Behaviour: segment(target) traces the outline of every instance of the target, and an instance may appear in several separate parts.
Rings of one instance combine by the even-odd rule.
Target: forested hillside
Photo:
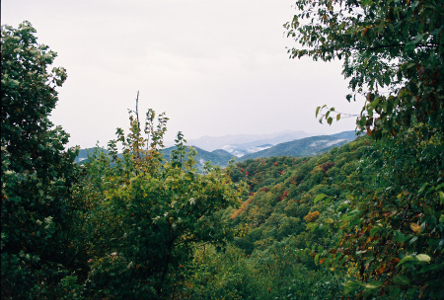
[[[247,182],[249,191],[239,209],[229,208],[223,212],[223,218],[239,229],[240,234],[226,252],[219,253],[210,247],[205,251],[199,251],[196,259],[202,274],[197,273],[195,277],[198,281],[193,283],[192,298],[207,295],[199,299],[216,298],[228,295],[233,299],[316,299],[339,298],[342,294],[341,289],[346,277],[339,277],[329,269],[323,268],[324,259],[320,260],[316,254],[335,245],[341,220],[337,212],[345,211],[350,193],[346,186],[350,184],[350,176],[355,171],[360,159],[370,144],[369,138],[360,138],[355,141],[316,157],[277,157],[249,160],[235,165],[231,176],[234,182],[243,181]],[[317,201],[316,197],[320,192],[334,199],[334,206],[327,206],[321,201]],[[337,266],[337,272],[341,271],[341,266]]]

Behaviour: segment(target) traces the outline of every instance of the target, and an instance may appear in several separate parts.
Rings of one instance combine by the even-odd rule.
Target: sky
[[[342,61],[315,62],[310,59],[290,59],[286,49],[296,45],[295,41],[286,37],[283,24],[291,20],[296,11],[291,0],[228,0],[224,1],[184,0],[1,0],[1,23],[16,27],[27,19],[37,31],[38,42],[47,45],[59,54],[53,65],[67,68],[68,79],[59,90],[59,102],[50,117],[54,124],[61,125],[71,136],[68,146],[93,147],[98,140],[102,146],[115,137],[116,127],[128,128],[128,109],[134,109],[136,95],[139,90],[139,112],[142,118],[148,108],[152,108],[158,113],[165,112],[169,119],[166,140],[173,140],[178,131],[182,131],[187,139],[196,139],[203,136],[219,136],[239,134],[266,134],[288,130],[300,130],[310,133],[329,134],[355,129],[355,118],[343,119],[331,126],[319,124],[315,117],[316,107],[326,104],[340,112],[358,114],[364,103],[348,103],[345,99],[348,83],[341,74]]]

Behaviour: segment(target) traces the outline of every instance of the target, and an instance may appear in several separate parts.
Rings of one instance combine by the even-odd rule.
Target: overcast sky
[[[349,104],[345,99],[347,92],[347,82],[341,74],[341,62],[336,61],[329,63],[289,59],[285,48],[294,46],[294,41],[285,37],[283,24],[291,20],[294,13],[293,1],[281,0],[240,0],[232,1],[176,0],[78,0],[74,1],[54,0],[1,0],[1,22],[16,27],[24,20],[29,20],[36,29],[39,43],[45,44],[58,53],[55,65],[67,68],[68,79],[59,91],[59,102],[52,114],[53,123],[62,125],[71,136],[69,146],[93,147],[98,140],[102,146],[113,138],[117,127],[128,128],[128,108],[134,109],[136,94],[140,90],[139,111],[145,112],[150,106],[159,113],[164,111],[169,118],[167,140],[173,140],[177,131],[183,131],[186,138],[192,139],[204,136],[221,136],[231,134],[257,134],[278,132],[286,130],[300,130],[310,133],[334,133],[355,128],[355,120],[351,117],[331,126],[319,124],[315,117],[315,107],[326,104],[344,112],[359,113],[362,103]]]

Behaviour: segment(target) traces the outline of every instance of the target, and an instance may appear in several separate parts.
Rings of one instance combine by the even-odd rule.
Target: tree
[[[337,58],[344,59],[343,72],[353,93],[363,95],[366,101],[356,126],[378,141],[369,147],[349,187],[351,194],[346,202],[350,209],[340,217],[344,233],[335,248],[324,254],[333,266],[339,264],[347,266],[352,279],[346,284],[345,293],[357,292],[359,296],[364,297],[377,293],[395,298],[404,297],[417,297],[439,299],[444,297],[440,283],[444,278],[443,241],[444,233],[444,156],[444,125],[442,121],[444,116],[444,37],[443,30],[444,2],[431,0],[421,1],[370,0],[362,1],[297,1],[298,14],[286,26],[289,35],[299,43],[300,47],[289,50],[292,58],[306,56],[327,61]],[[326,106],[317,108],[316,114],[331,124],[333,120],[334,107],[322,113]],[[349,102],[354,96],[350,94],[346,97]]]
[[[359,129],[366,130],[377,138],[389,134],[395,134],[404,126],[408,127],[415,123],[424,123],[428,127],[443,130],[443,88],[444,25],[442,21],[444,14],[444,2],[432,0],[422,1],[369,0],[363,1],[323,0],[319,1],[307,0],[296,2],[298,13],[291,22],[285,24],[289,36],[294,38],[301,46],[288,50],[292,58],[307,56],[327,61],[337,58],[344,59],[343,72],[344,76],[350,79],[349,86],[355,94],[363,94],[367,100],[357,121]],[[333,120],[330,113],[334,108],[324,115],[330,124]],[[351,101],[352,95],[347,95],[347,100]],[[384,96],[388,90],[390,96]]]
[[[176,141],[176,149],[172,151],[169,162],[163,158],[163,136],[166,130],[167,118],[161,113],[156,126],[154,110],[147,111],[145,126],[142,132],[137,111],[130,113],[130,131],[127,136],[121,128],[117,130],[117,140],[111,141],[108,146],[109,152],[101,151],[93,153],[85,165],[87,172],[86,183],[90,197],[94,197],[101,207],[95,217],[106,223],[106,229],[100,229],[99,241],[91,246],[91,270],[87,283],[89,296],[93,298],[104,297],[112,297],[116,299],[163,299],[180,293],[180,288],[184,283],[185,275],[191,273],[190,266],[194,249],[200,245],[210,243],[220,247],[233,237],[235,230],[222,220],[218,210],[240,204],[240,197],[244,190],[243,185],[233,183],[228,175],[230,168],[225,170],[205,164],[204,174],[197,174],[195,167],[195,151],[187,149],[183,136],[179,131]],[[122,156],[117,155],[117,145],[122,142],[123,152]]]
[[[76,183],[79,177],[79,168],[73,163],[77,152],[73,149],[64,150],[69,136],[59,127],[54,128],[48,117],[58,100],[56,87],[61,87],[67,76],[64,68],[54,68],[48,72],[47,67],[52,64],[56,54],[45,45],[38,44],[34,29],[29,22],[23,22],[17,29],[2,25],[1,56],[2,69],[1,74],[1,176],[2,180],[1,199],[1,223],[2,299],[21,299],[56,298],[56,291],[63,278],[79,267],[76,249],[72,244],[79,204],[76,200]]]
[[[376,292],[389,295],[394,298],[406,297],[410,298],[440,299],[444,296],[441,284],[444,278],[443,241],[444,235],[444,181],[444,145],[443,136],[437,134],[425,143],[417,130],[412,129],[401,133],[395,138],[381,140],[368,148],[360,163],[359,168],[349,179],[350,200],[348,212],[342,216],[343,235],[337,246],[332,265],[337,265],[340,260],[345,258],[350,273],[365,284],[356,286],[351,280],[347,287],[349,291],[364,288],[364,295]]]

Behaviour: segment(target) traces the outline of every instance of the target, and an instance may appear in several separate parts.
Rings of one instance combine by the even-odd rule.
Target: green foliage
[[[195,269],[193,276],[187,279],[187,288],[182,296],[187,299],[257,299],[258,290],[262,289],[261,284],[254,276],[245,257],[244,252],[237,248],[230,246],[223,252],[216,250],[214,246],[208,246],[202,245],[195,251],[193,264]]]
[[[55,88],[61,86],[67,77],[64,68],[53,68],[51,72],[46,69],[53,63],[56,53],[49,50],[48,46],[38,44],[34,29],[29,22],[24,22],[16,29],[9,26],[2,26],[1,55],[2,70],[1,77],[1,158],[2,162],[1,171],[2,184],[1,195],[1,235],[2,285],[1,294],[2,299],[54,299],[63,293],[63,285],[74,272],[82,272],[86,265],[80,260],[82,253],[78,246],[78,226],[82,208],[76,183],[80,176],[80,169],[73,163],[77,153],[74,149],[63,150],[69,136],[59,127],[54,128],[48,117],[57,102],[57,93]]]
[[[143,137],[140,130],[137,113],[130,112],[130,133],[126,136],[121,128],[117,130],[118,140],[109,142],[108,151],[96,151],[84,165],[87,172],[85,184],[95,199],[100,202],[99,213],[95,217],[98,224],[103,218],[107,228],[99,242],[91,246],[92,257],[91,270],[86,285],[90,297],[112,297],[116,299],[141,299],[166,298],[179,293],[192,260],[193,250],[197,243],[210,243],[222,248],[233,236],[236,231],[220,218],[219,210],[231,206],[238,207],[243,189],[243,184],[234,184],[228,176],[229,168],[225,170],[205,164],[204,174],[198,174],[195,168],[194,151],[186,148],[181,132],[177,136],[175,149],[171,151],[169,162],[164,159],[161,150],[163,146],[162,141],[166,126],[166,119],[163,114],[159,116],[156,126],[154,111],[148,110]],[[117,141],[123,144],[123,156],[117,156]]]
[[[297,261],[300,255],[294,248],[293,240],[289,239],[284,242],[275,243],[263,251],[257,251],[250,257],[246,257],[242,250],[229,246],[225,252],[216,252],[213,247],[201,248],[196,252],[194,264],[196,268],[195,275],[188,279],[186,293],[182,294],[185,298],[202,299],[310,299],[322,299],[333,298],[339,294],[340,287],[339,280],[327,273],[308,269]]]
[[[192,148],[195,152],[196,168],[200,173],[203,172],[204,168],[206,162],[210,162],[212,165],[217,166],[224,168],[228,166],[232,160],[235,160],[236,158],[228,152],[224,150],[219,149],[211,152],[206,151],[197,147],[194,147],[187,150],[189,152]],[[175,150],[175,146],[164,149],[162,152],[166,160],[170,160],[171,153]]]
[[[405,298],[421,298],[440,299],[444,297],[440,283],[443,279],[443,228],[440,220],[443,213],[443,177],[444,95],[443,82],[444,44],[443,25],[444,5],[441,1],[409,1],[298,1],[296,5],[299,11],[291,23],[286,24],[288,35],[296,39],[303,48],[290,50],[292,57],[309,56],[326,61],[336,58],[344,59],[343,74],[350,79],[350,87],[354,93],[365,95],[366,102],[357,121],[358,128],[380,141],[368,150],[348,186],[351,193],[347,201],[333,205],[341,218],[343,234],[337,245],[325,252],[325,259],[332,265],[340,264],[347,267],[351,280],[345,285],[345,293],[356,293],[361,297],[388,296],[394,299]],[[331,125],[334,107],[323,113],[324,106],[315,111]],[[347,95],[347,100],[351,101],[352,95]]]
[[[51,73],[46,70],[56,55],[45,46],[36,44],[35,30],[26,21],[17,29],[7,26],[2,27],[2,65],[1,156],[2,198],[1,221],[2,299],[91,299],[102,298],[125,299],[148,299],[173,297],[181,292],[186,278],[193,274],[191,265],[194,251],[199,244],[210,244],[222,250],[236,233],[235,228],[222,219],[221,209],[239,205],[244,188],[242,183],[234,184],[229,177],[230,167],[222,170],[205,163],[202,174],[196,173],[194,156],[196,152],[184,146],[183,135],[179,133],[168,163],[163,157],[163,137],[168,119],[161,113],[155,126],[155,113],[151,109],[147,112],[145,126],[142,132],[137,111],[130,114],[130,132],[126,136],[121,128],[117,130],[117,140],[110,141],[107,150],[96,147],[81,166],[73,162],[79,151],[63,150],[69,136],[58,127],[53,129],[48,117],[57,100],[56,88],[67,78],[63,68],[54,68]],[[116,155],[119,141],[123,148],[123,155]]]
[[[431,0],[427,1],[415,0],[397,1],[393,0],[355,1],[345,1],[333,0],[309,1],[297,1],[296,6],[298,10],[292,21],[285,24],[288,36],[294,38],[301,46],[288,50],[292,58],[307,56],[328,61],[335,58],[344,59],[343,73],[349,80],[351,91],[365,96],[366,103],[357,122],[359,128],[378,138],[399,132],[402,126],[409,126],[415,122],[420,122],[443,131],[443,90],[442,86],[444,65],[444,26],[442,19],[444,12],[444,5],[441,1]],[[329,114],[335,112],[333,108],[321,116],[330,124],[334,120]],[[347,100],[351,101],[352,95],[347,95]],[[384,90],[389,90],[390,94],[386,95]],[[319,107],[316,114],[320,112]]]
[[[197,147],[190,147],[186,149],[187,153],[192,150],[195,151],[195,155],[194,159],[196,162],[195,166],[199,173],[203,173],[204,169],[205,163],[208,162],[215,166],[219,166],[223,168],[227,167],[230,163],[230,161],[236,159],[230,153],[224,150],[219,149],[211,152],[206,151]],[[86,149],[80,149],[79,155],[76,159],[76,162],[83,165],[88,157],[88,154],[93,152],[96,148],[88,148]],[[172,147],[161,149],[161,152],[166,160],[170,160],[170,156],[172,152],[177,147],[173,146]],[[100,148],[100,151],[106,151],[108,150]],[[118,156],[122,157],[122,153],[119,153]]]
[[[347,201],[346,193],[340,189],[344,181],[354,170],[350,165],[355,165],[369,142],[367,138],[361,138],[340,148],[336,148],[322,156],[301,158],[287,157],[276,157],[251,160],[236,164],[230,174],[234,182],[245,181],[249,187],[250,193],[244,199],[240,209],[227,209],[222,215],[222,220],[228,220],[240,230],[230,249],[225,252],[197,250],[193,267],[197,268],[192,278],[188,277],[186,282],[190,285],[193,297],[197,295],[211,299],[223,299],[225,294],[233,298],[254,299],[333,299],[341,297],[342,284],[346,281],[346,277],[336,277],[329,268],[325,269],[326,259],[320,255],[338,240],[338,234],[340,217],[333,215],[333,209],[323,205],[324,200],[340,203]],[[322,193],[326,196],[315,203],[317,193]],[[307,223],[303,218],[311,214],[316,216]],[[322,174],[320,182],[318,174]]]
[[[346,178],[353,172],[359,158],[363,152],[363,148],[369,141],[364,138],[359,138],[353,142],[321,156],[303,158],[283,157],[278,157],[250,160],[236,164],[231,175],[234,181],[245,180],[250,189],[250,196],[244,200],[242,207],[230,214],[234,224],[247,224],[251,231],[244,237],[236,239],[236,244],[250,254],[256,249],[266,249],[275,241],[281,241],[291,235],[298,237],[297,240],[301,242],[297,248],[304,248],[313,243],[320,243],[321,232],[328,229],[325,225],[317,229],[313,227],[309,235],[303,238],[299,238],[304,231],[307,223],[318,224],[323,224],[322,220],[328,216],[323,203],[316,195],[321,192],[329,199],[335,198],[338,203],[346,200],[345,193],[341,190],[341,186]],[[306,216],[316,213],[316,218],[308,218],[309,222],[303,221]]]
[[[436,130],[431,130],[435,133],[427,142],[417,136],[423,134],[424,127],[419,126],[405,131],[396,137],[379,142],[367,150],[358,170],[350,179],[353,194],[347,207],[347,213],[342,216],[344,234],[330,264],[335,265],[340,260],[345,260],[351,274],[364,282],[374,281],[379,283],[377,290],[380,294],[401,295],[419,296],[440,299],[443,295],[440,283],[444,278],[443,246],[444,228],[440,218],[444,211],[444,203],[441,199],[444,187],[444,155],[443,135]],[[364,294],[374,290],[364,285]]]

